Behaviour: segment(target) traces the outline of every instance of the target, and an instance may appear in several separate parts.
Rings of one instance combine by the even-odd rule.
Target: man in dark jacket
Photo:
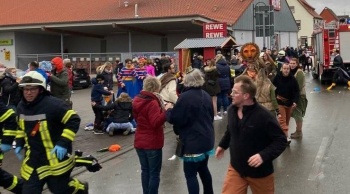
[[[299,85],[296,79],[290,72],[290,67],[289,63],[284,63],[282,66],[281,72],[278,73],[275,77],[273,81],[273,84],[276,88],[275,93],[277,101],[280,114],[278,118],[281,127],[287,138],[288,144],[292,140],[288,137],[289,123],[293,109],[296,108],[300,96]]]
[[[337,80],[341,81],[339,82],[343,82],[347,83],[349,91],[350,89],[350,76],[347,71],[344,65],[343,60],[339,53],[339,50],[337,50],[336,49],[335,54],[336,55],[333,61],[333,67],[337,68],[336,72],[334,74],[332,80],[332,84],[326,89],[329,90],[333,89],[336,85]]]
[[[228,124],[227,129],[216,150],[216,158],[221,159],[224,155],[224,151],[230,147],[230,164],[223,186],[222,194],[242,193],[242,185],[249,185],[254,193],[274,193],[274,178],[273,174],[274,170],[272,161],[280,155],[287,146],[286,137],[283,133],[275,117],[266,109],[256,102],[255,97],[257,88],[252,79],[247,76],[243,75],[236,78],[234,86],[231,95],[233,99],[233,105],[228,108]]]
[[[9,68],[5,70],[5,76],[1,82],[1,90],[0,88],[1,98],[2,100],[5,105],[13,109],[14,110],[16,110],[16,108],[21,99],[22,95],[18,87],[18,85],[21,79],[16,76],[16,68]]]

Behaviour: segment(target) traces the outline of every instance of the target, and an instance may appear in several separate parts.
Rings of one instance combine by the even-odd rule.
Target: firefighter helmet
[[[45,90],[46,88],[46,82],[45,78],[41,74],[36,71],[30,71],[24,75],[19,85],[19,87],[32,86],[42,86]]]

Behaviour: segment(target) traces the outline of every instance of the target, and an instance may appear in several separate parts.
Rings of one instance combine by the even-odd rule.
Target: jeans
[[[114,128],[115,130],[113,131],[118,131],[118,130],[122,131],[126,131],[124,130],[129,128],[132,129],[133,127],[133,126],[130,122],[124,123],[112,123],[114,122],[110,123],[106,129],[106,130],[108,133],[110,128]]]
[[[141,171],[142,169],[141,176],[142,186],[143,190],[143,194],[158,194],[158,190],[160,181],[160,174],[162,163],[162,149],[151,150],[141,149],[137,149],[136,147],[136,151],[138,155],[141,166]]]
[[[221,109],[221,107],[222,105],[224,109],[223,110],[223,111],[227,111],[227,107],[229,106],[228,94],[228,90],[222,90],[217,96],[217,109],[219,113]]]
[[[198,162],[184,162],[184,171],[186,179],[189,194],[199,194],[199,185],[197,177],[197,173],[198,173],[202,182],[204,191],[203,193],[206,194],[213,194],[212,177],[210,172],[208,168],[208,161],[209,157],[207,156],[205,160]]]

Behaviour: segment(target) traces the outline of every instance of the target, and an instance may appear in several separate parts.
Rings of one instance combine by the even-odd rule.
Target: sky
[[[319,13],[326,7],[330,8],[331,9],[338,15],[350,15],[350,5],[349,7],[350,1],[348,0],[306,0],[306,2],[307,2],[315,8],[317,13]]]

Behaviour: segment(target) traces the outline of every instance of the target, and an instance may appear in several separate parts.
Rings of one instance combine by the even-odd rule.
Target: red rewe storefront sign
[[[227,23],[207,23],[203,24],[203,37],[206,38],[217,38],[226,37],[227,35]]]

